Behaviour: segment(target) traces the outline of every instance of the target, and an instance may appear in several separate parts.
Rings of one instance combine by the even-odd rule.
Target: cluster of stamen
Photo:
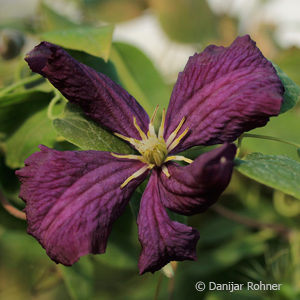
[[[161,167],[164,174],[168,177],[170,177],[167,167],[165,163],[172,160],[183,161],[190,163],[194,161],[183,156],[167,156],[179,143],[188,132],[189,128],[187,128],[177,137],[178,133],[185,121],[185,116],[180,122],[174,131],[173,131],[165,142],[164,136],[165,114],[165,110],[163,108],[162,119],[157,136],[156,131],[155,133],[154,123],[158,108],[157,106],[151,118],[147,134],[144,133],[137,123],[136,117],[133,117],[133,123],[139,134],[142,140],[139,140],[122,135],[118,133],[113,133],[118,137],[132,144],[141,155],[123,155],[111,153],[114,157],[138,160],[146,164],[146,165],[134,173],[122,183],[121,188],[125,187],[133,179],[138,177],[148,170],[157,167]]]

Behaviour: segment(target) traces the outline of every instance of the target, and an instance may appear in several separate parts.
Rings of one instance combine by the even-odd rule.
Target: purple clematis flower
[[[70,266],[83,255],[90,253],[103,253],[114,221],[120,216],[137,186],[150,174],[150,178],[141,200],[140,209],[137,222],[139,237],[142,248],[139,264],[140,273],[156,271],[172,260],[196,260],[196,244],[200,236],[195,229],[170,219],[165,208],[186,215],[203,212],[216,201],[230,181],[236,148],[232,142],[244,132],[266,124],[271,116],[278,115],[283,99],[284,88],[272,65],[261,53],[248,35],[236,39],[228,48],[213,46],[207,47],[202,53],[192,56],[175,84],[167,112],[163,111],[161,124],[157,134],[154,129],[155,111],[151,119],[133,97],[106,76],[75,60],[57,45],[43,42],[34,48],[25,58],[31,69],[47,78],[70,102],[78,104],[87,116],[111,131],[131,145],[139,154],[126,155],[97,151],[56,151],[40,145],[41,151],[33,154],[25,162],[25,167],[16,172],[22,182],[20,196],[26,203],[26,212],[28,223],[28,232],[36,238],[54,261]],[[202,155],[193,161],[179,154],[192,146],[222,144],[224,145]],[[187,166],[180,166],[173,161],[185,161]]]

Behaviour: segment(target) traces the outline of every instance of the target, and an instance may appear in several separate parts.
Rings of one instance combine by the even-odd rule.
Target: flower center
[[[167,147],[164,139],[160,139],[155,136],[156,137],[151,137],[146,140],[142,143],[139,146],[137,150],[141,153],[145,160],[148,164],[153,164],[158,167],[162,165],[167,157],[168,153]]]
[[[146,171],[155,167],[161,167],[164,174],[168,177],[171,177],[165,164],[165,163],[172,160],[184,161],[191,164],[193,161],[183,156],[168,156],[169,152],[175,148],[186,134],[190,128],[186,128],[176,139],[177,134],[181,128],[186,118],[182,119],[175,130],[171,133],[166,142],[163,136],[164,135],[165,109],[163,109],[162,119],[159,130],[157,135],[154,128],[154,123],[158,108],[157,106],[150,121],[147,134],[144,133],[137,123],[136,118],[133,116],[133,122],[135,127],[140,134],[141,140],[136,139],[124,136],[118,133],[113,133],[118,137],[132,144],[141,155],[122,155],[111,153],[114,157],[139,160],[146,164],[146,165],[133,174],[125,180],[121,187],[122,188],[127,185],[128,182],[144,173]]]

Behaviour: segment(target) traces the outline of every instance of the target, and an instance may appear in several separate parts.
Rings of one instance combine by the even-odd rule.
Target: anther
[[[162,119],[158,134],[158,138],[163,138],[164,133],[165,117],[165,109],[164,107],[162,114]]]
[[[187,133],[189,129],[190,128],[186,128],[184,131],[179,137],[174,140],[170,146],[168,146],[168,152],[169,152],[175,148],[179,143],[182,139]]]
[[[169,179],[170,175],[168,169],[164,164],[162,167],[162,171]]]
[[[190,164],[194,161],[190,159],[183,156],[168,156],[164,162],[167,162],[173,160],[178,161],[182,161],[186,162]]]
[[[146,165],[144,166],[137,171],[135,172],[122,183],[120,187],[121,189],[125,187],[129,182],[138,177],[144,173],[149,169],[151,169],[155,166],[153,165]]]
[[[150,120],[150,123],[153,124],[154,124],[154,123],[156,116],[159,106],[160,105],[157,105]]]
[[[136,117],[133,117],[133,122],[135,127],[139,133],[141,138],[143,139],[141,140],[146,140],[147,138],[146,134],[144,133],[137,123]]]
[[[166,142],[167,147],[172,143],[176,136],[178,132],[182,126],[185,121],[186,118],[184,116],[175,130],[174,130],[168,138]]]
[[[131,154],[127,155],[115,154],[117,153],[110,152],[110,154],[114,157],[118,158],[122,158],[134,160],[138,160],[145,163],[145,160],[143,156],[139,155],[135,155]]]

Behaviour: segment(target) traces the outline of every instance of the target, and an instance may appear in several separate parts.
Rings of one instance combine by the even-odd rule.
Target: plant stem
[[[163,275],[160,271],[160,274],[158,280],[157,286],[155,292],[154,300],[158,300],[159,298],[159,294],[162,282],[163,276]]]
[[[42,78],[39,74],[35,74],[35,75],[30,76],[23,79],[19,81],[8,86],[0,91],[0,96],[3,96],[8,93],[21,86],[25,86],[23,85],[33,82]]]
[[[224,217],[231,220],[249,227],[257,229],[270,229],[274,231],[285,239],[288,239],[292,231],[288,228],[280,224],[266,223],[258,221],[248,217],[244,216],[232,211],[229,209],[221,205],[217,204],[215,204],[212,208],[215,212]]]
[[[53,114],[52,112],[53,108],[57,102],[61,99],[61,94],[57,91],[59,90],[54,89],[55,95],[50,102],[48,106],[47,113],[47,115],[50,120],[54,120],[56,118]]]
[[[300,148],[300,145],[296,143],[289,141],[284,140],[280,138],[270,136],[254,134],[246,133],[245,132],[242,136],[242,138],[246,137],[262,139],[271,140],[283,143],[294,146],[298,148]]]
[[[26,220],[26,214],[23,212],[19,210],[10,204],[4,197],[0,191],[0,202],[5,210],[12,215],[17,218],[24,220]]]

